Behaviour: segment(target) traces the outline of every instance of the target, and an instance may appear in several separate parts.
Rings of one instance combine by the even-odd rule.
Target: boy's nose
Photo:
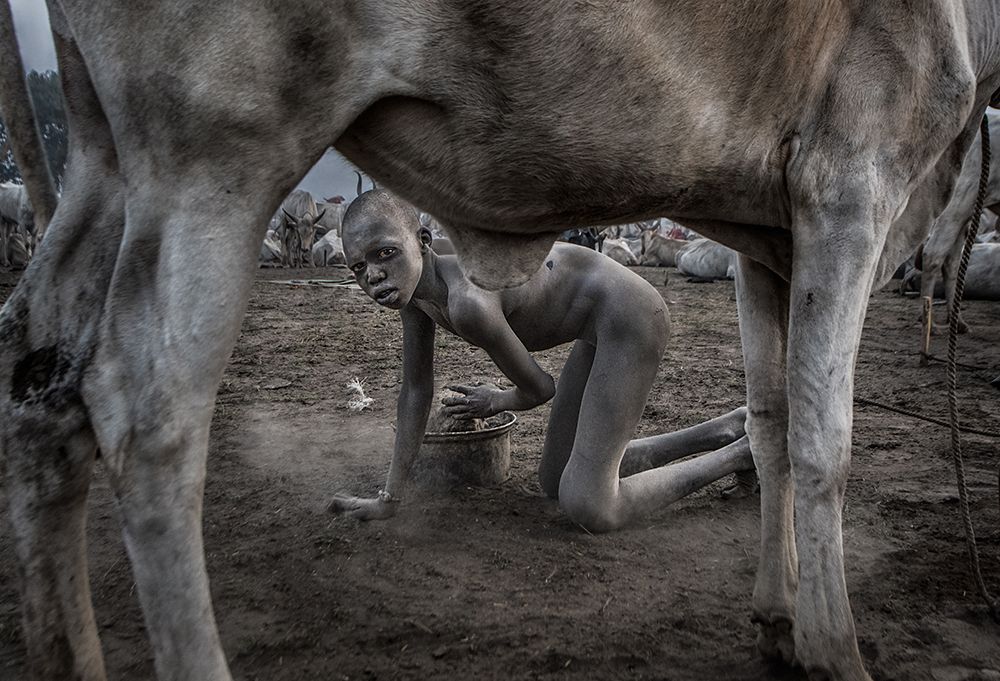
[[[369,267],[368,275],[368,279],[369,283],[374,284],[379,282],[385,279],[385,272],[379,268],[375,268]]]

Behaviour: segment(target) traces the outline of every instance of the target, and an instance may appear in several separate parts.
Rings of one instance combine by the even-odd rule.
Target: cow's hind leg
[[[798,578],[793,522],[793,487],[787,446],[788,406],[785,378],[788,307],[788,284],[764,266],[741,255],[737,272],[737,300],[746,374],[748,411],[746,424],[761,489],[761,545],[753,601],[753,618],[759,625],[758,646],[765,657],[791,663],[794,659],[793,629]]]
[[[57,37],[69,123],[69,151],[63,195],[44,240],[0,314],[0,429],[2,437],[4,479],[19,567],[24,628],[29,668],[34,679],[104,680],[105,672],[89,593],[85,537],[86,498],[96,453],[95,440],[80,389],[93,354],[97,331],[124,223],[120,181],[110,131],[105,127],[78,52]]]
[[[231,678],[216,630],[204,558],[201,519],[209,429],[218,383],[236,339],[252,281],[263,230],[245,227],[269,211],[282,186],[267,190],[265,173],[242,175],[245,185],[232,179],[235,174],[223,169],[211,180],[179,162],[181,167],[151,169],[148,175],[138,172],[126,201],[127,220],[92,366],[84,385],[83,394],[122,515],[124,536],[154,653],[158,678],[217,681]],[[234,203],[229,194],[251,198]],[[187,184],[175,178],[192,178]]]

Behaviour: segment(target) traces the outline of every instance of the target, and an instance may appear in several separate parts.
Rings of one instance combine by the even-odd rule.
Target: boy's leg
[[[543,492],[551,498],[558,498],[560,480],[572,450],[577,427],[581,403],[594,358],[595,347],[586,341],[577,340],[559,377],[556,393],[554,397],[539,469],[539,479]]]
[[[725,446],[743,437],[746,408],[741,407],[724,415],[678,431],[633,440],[627,445],[619,476],[624,477],[643,471],[663,466],[671,462],[689,455],[717,449]]]
[[[627,446],[641,415],[665,345],[665,335],[648,324],[642,329],[634,329],[632,338],[623,338],[620,320],[609,318],[594,356],[591,374],[599,379],[587,382],[582,396],[573,448],[559,485],[560,506],[575,521],[590,531],[610,531],[662,507],[700,487],[729,473],[753,466],[748,439],[744,436],[719,450],[680,464],[653,469],[619,480],[619,468]]]

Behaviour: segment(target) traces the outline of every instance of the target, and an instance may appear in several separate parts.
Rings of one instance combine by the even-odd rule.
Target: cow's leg
[[[202,498],[210,422],[218,383],[237,336],[252,279],[262,233],[244,228],[272,208],[265,175],[242,174],[246,185],[237,182],[230,173],[208,176],[215,166],[185,167],[178,158],[178,167],[157,166],[146,175],[137,172],[126,200],[127,221],[94,359],[83,392],[122,516],[124,535],[153,649],[159,679],[230,679],[215,625],[204,560],[201,526]],[[230,201],[230,194],[247,198],[241,202]],[[193,178],[187,185],[177,178]]]
[[[885,203],[896,194],[880,179],[864,171],[872,162],[853,164],[840,160],[837,178],[831,178],[821,155],[804,160],[801,174],[792,183],[794,236],[787,361],[789,418],[788,445],[794,483],[795,536],[799,562],[799,585],[796,604],[795,651],[797,659],[816,678],[843,681],[868,681],[856,643],[854,624],[845,583],[842,535],[842,510],[849,467],[852,423],[853,375],[863,321],[874,275],[894,210]]]
[[[95,440],[80,389],[89,366],[122,232],[123,208],[113,142],[77,50],[56,36],[69,124],[69,151],[63,196],[37,252],[0,314],[0,427],[3,473],[18,561],[28,665],[33,678],[94,681],[106,678],[90,597],[85,544],[86,498],[96,451]]]
[[[785,371],[788,321],[788,284],[761,264],[741,256],[737,270],[737,301],[746,375],[748,412],[746,424],[761,489],[761,544],[753,601],[753,618],[759,624],[758,647],[765,656],[791,663],[794,657],[793,628],[798,577],[793,520],[793,487],[787,446],[788,408]]]
[[[582,399],[591,370],[596,347],[586,341],[578,340],[574,345],[567,361],[560,373],[555,396],[553,400],[538,473],[541,487],[544,493],[551,498],[558,498],[560,480],[571,454],[576,433]]]
[[[941,276],[944,286],[946,311],[944,317],[950,326],[954,298],[957,284],[957,276],[965,241],[965,232],[963,228],[956,236],[953,245],[941,267]],[[961,310],[957,311],[957,332],[963,334],[967,333],[969,328],[962,315]],[[942,329],[943,333],[948,329]]]

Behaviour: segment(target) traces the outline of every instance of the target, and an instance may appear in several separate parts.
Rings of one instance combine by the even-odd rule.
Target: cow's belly
[[[574,136],[531,124],[531,114],[508,114],[503,129],[490,128],[488,111],[465,117],[416,99],[396,97],[382,100],[364,112],[337,141],[336,147],[356,165],[371,170],[372,176],[447,225],[523,233],[561,230],[571,226],[621,223],[662,216],[689,216],[740,223],[779,225],[775,198],[781,181],[781,146],[777,138],[770,145],[757,138],[743,145],[736,133],[706,140],[677,125],[637,120],[634,124],[603,124],[589,118],[565,125],[579,131]],[[605,134],[611,127],[630,133],[614,140]],[[705,150],[712,145],[725,145],[728,150]],[[748,153],[750,145],[765,151]]]

